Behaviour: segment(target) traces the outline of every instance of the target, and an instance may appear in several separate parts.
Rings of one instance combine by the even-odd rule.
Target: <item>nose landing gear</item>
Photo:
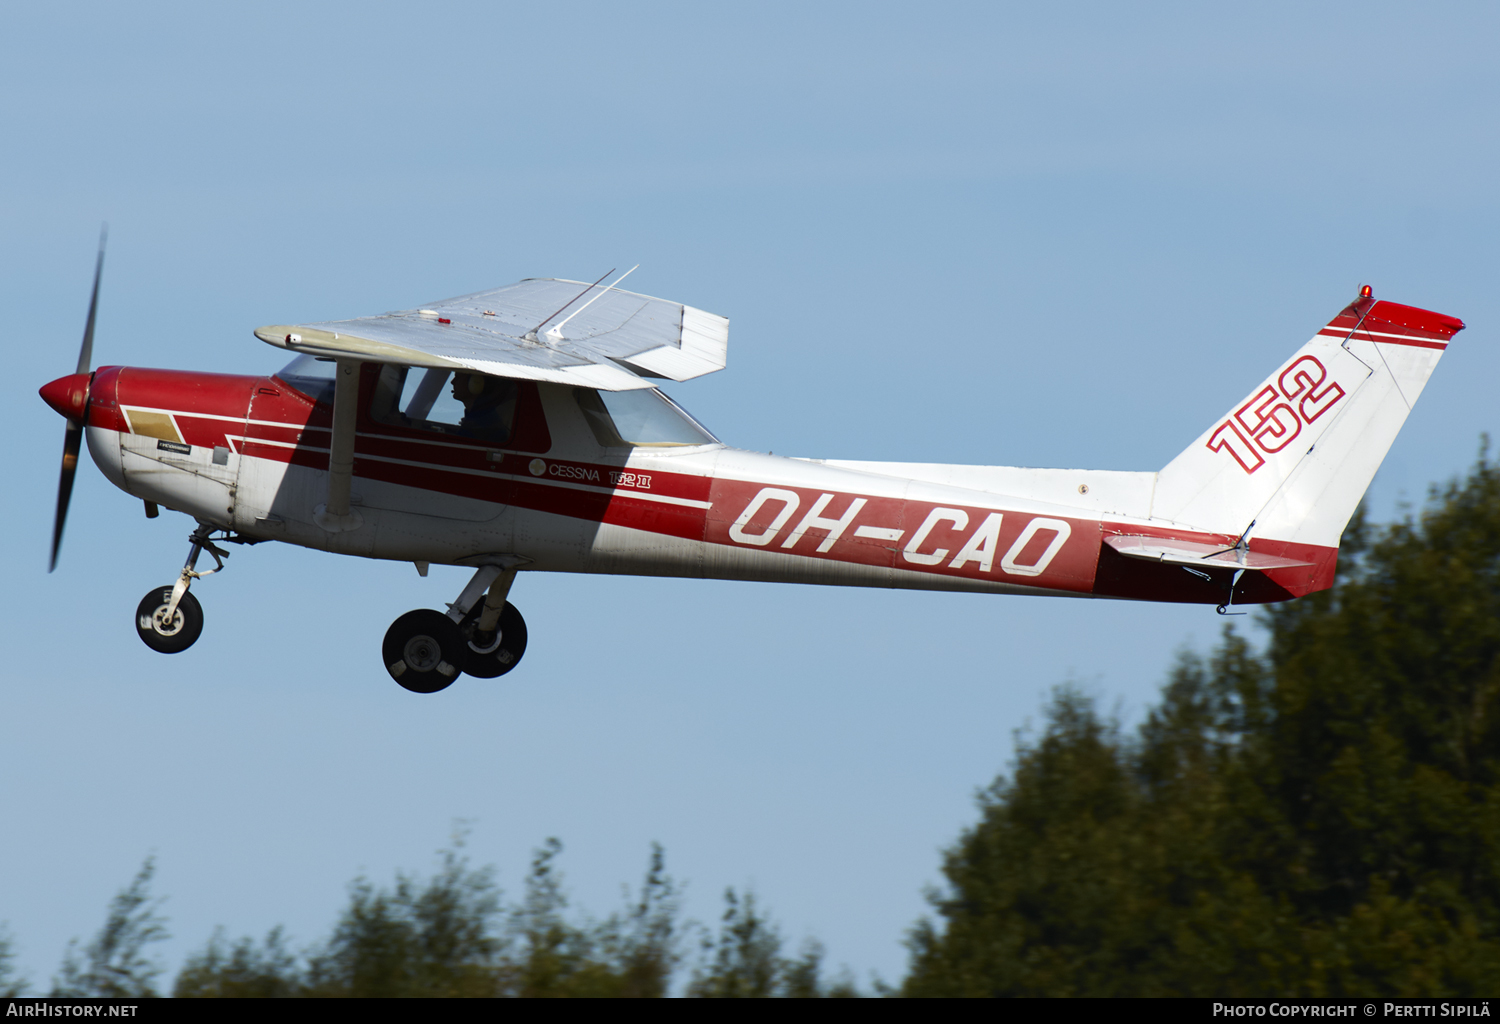
[[[135,620],[138,634],[146,645],[159,653],[172,654],[179,653],[191,647],[201,634],[204,618],[201,605],[188,591],[191,581],[222,570],[229,553],[213,543],[210,538],[216,527],[201,522],[190,536],[190,552],[178,579],[174,585],[155,589],[147,593],[138,606]],[[215,569],[202,572],[194,570],[201,552],[207,550],[216,563]]]
[[[508,672],[519,663],[527,644],[527,629],[519,610],[505,601],[522,558],[501,555],[493,564],[481,566],[446,614],[426,609],[409,612],[398,618],[387,631],[382,648],[384,665],[396,683],[413,692],[430,693],[445,689],[462,673],[481,678],[495,678]]]

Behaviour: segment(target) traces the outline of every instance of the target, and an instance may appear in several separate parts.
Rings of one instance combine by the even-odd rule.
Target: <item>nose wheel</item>
[[[201,605],[188,589],[193,580],[220,572],[229,553],[216,545],[210,538],[217,527],[202,522],[189,537],[191,548],[176,584],[151,590],[138,605],[135,622],[138,634],[144,643],[154,651],[167,654],[179,653],[191,647],[201,635],[204,619]],[[206,550],[215,561],[215,569],[200,572],[195,569],[200,554]],[[234,543],[249,543],[240,540],[225,531],[224,539]]]
[[[169,585],[148,592],[138,606],[136,614],[136,627],[141,640],[153,650],[165,654],[179,653],[190,647],[201,635],[204,620],[201,605],[191,593],[183,592],[175,607],[171,607],[174,587]]]

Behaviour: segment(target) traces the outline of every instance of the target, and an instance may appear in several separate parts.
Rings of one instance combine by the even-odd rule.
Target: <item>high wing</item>
[[[617,391],[652,387],[646,376],[682,381],[724,368],[726,362],[728,319],[683,304],[584,282],[555,279],[526,279],[516,284],[428,304],[418,308],[341,321],[259,327],[254,334],[264,342],[296,352],[340,359],[358,359],[425,367],[464,368],[492,375]]]

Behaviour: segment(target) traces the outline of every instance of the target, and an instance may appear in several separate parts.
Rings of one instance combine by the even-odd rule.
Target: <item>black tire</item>
[[[393,679],[407,690],[419,693],[436,693],[452,684],[464,667],[467,646],[458,626],[444,614],[433,610],[421,609],[406,613],[393,622],[385,636],[382,649],[383,662]]]
[[[141,640],[154,651],[165,654],[179,653],[191,647],[201,635],[204,618],[200,604],[190,591],[183,593],[170,623],[165,620],[164,614],[170,602],[173,585],[151,590],[139,603],[136,614],[136,628]]]
[[[527,628],[521,613],[508,601],[501,614],[495,638],[486,646],[474,638],[474,628],[483,607],[481,602],[465,622],[467,660],[464,666],[464,673],[480,678],[496,678],[514,669],[524,655],[527,643]]]

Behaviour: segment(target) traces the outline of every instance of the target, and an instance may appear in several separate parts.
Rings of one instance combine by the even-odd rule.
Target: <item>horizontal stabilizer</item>
[[[1104,539],[1106,544],[1122,555],[1133,558],[1179,565],[1218,568],[1246,569],[1260,571],[1307,566],[1315,563],[1274,556],[1241,548],[1226,548],[1222,546],[1174,539],[1163,539],[1135,536],[1109,536]]]

